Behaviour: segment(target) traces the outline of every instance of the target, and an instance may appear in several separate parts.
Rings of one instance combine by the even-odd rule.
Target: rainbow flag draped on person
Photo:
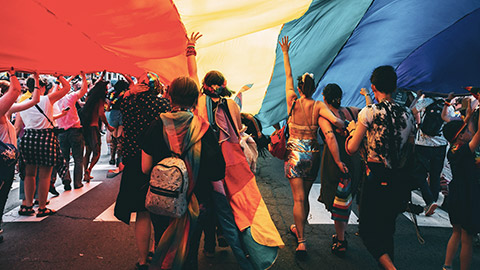
[[[212,110],[206,109],[211,107],[211,97],[204,96],[199,99],[197,108],[200,116],[205,119],[211,119],[220,129],[219,139],[226,164],[225,172],[224,187],[214,187],[214,199],[219,222],[224,232],[224,236],[231,247],[242,269],[268,269],[276,260],[278,253],[278,248],[285,246],[272,220],[266,205],[258,188],[255,176],[251,171],[245,156],[239,144],[239,140],[234,121],[231,117],[230,112],[233,106],[237,106],[234,101],[224,99],[220,101],[215,112],[215,118],[212,114]],[[244,258],[248,255],[248,259]]]

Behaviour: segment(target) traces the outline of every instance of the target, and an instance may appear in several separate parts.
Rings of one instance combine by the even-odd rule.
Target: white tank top
[[[53,128],[53,127],[44,115],[34,106],[26,110],[20,112],[21,117],[25,126],[24,129],[42,129]],[[48,97],[49,96],[41,96],[38,105],[49,118],[53,122],[53,107]]]

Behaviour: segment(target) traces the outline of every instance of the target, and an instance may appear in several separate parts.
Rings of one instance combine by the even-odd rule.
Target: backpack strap
[[[345,107],[346,109],[349,113],[352,119],[352,120],[356,121],[355,117],[350,107]]]
[[[52,126],[54,129],[55,127],[55,125],[50,119],[44,112],[36,103],[35,105],[36,109],[45,117]]]

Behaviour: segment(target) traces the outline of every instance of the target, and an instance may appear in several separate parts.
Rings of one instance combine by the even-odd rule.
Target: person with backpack
[[[171,110],[170,104],[167,99],[158,97],[159,92],[163,90],[158,77],[155,73],[145,73],[138,79],[138,83],[135,85],[129,76],[124,76],[130,84],[129,90],[125,93],[120,105],[124,127],[124,138],[122,152],[123,162],[125,166],[122,175],[119,192],[117,196],[114,212],[115,217],[128,225],[130,222],[131,212],[136,213],[135,228],[135,238],[138,250],[138,261],[136,264],[136,269],[148,269],[148,261],[152,260],[149,251],[153,251],[153,246],[151,240],[152,217],[145,207],[145,201],[148,185],[149,177],[143,174],[141,165],[142,157],[142,151],[140,144],[143,134],[154,120],[158,118],[160,114]],[[155,228],[155,238],[163,233],[160,225]],[[159,224],[164,221],[159,217]]]
[[[437,207],[437,202],[441,188],[440,183],[440,176],[443,168],[448,141],[443,137],[442,130],[445,121],[442,118],[442,112],[444,105],[444,100],[440,98],[430,97],[423,95],[417,101],[411,112],[418,117],[415,119],[420,120],[418,129],[415,140],[415,149],[416,161],[413,172],[414,182],[419,187],[426,205],[424,209],[425,216],[431,216]],[[427,182],[427,175],[429,179]]]
[[[396,216],[405,210],[410,192],[410,185],[405,177],[406,169],[405,162],[407,158],[408,150],[412,148],[416,131],[414,118],[411,111],[407,107],[394,102],[392,94],[396,89],[397,76],[392,66],[380,66],[375,69],[370,78],[372,91],[378,103],[369,105],[360,111],[358,117],[358,122],[350,122],[348,129],[350,134],[345,143],[346,152],[351,155],[357,152],[363,144],[364,138],[366,137],[367,178],[364,183],[360,205],[360,219],[359,232],[364,244],[369,252],[379,263],[384,269],[396,269],[393,263],[394,257],[394,246],[393,235],[395,231]]]
[[[149,269],[198,269],[198,263],[197,258],[200,239],[207,217],[206,213],[214,208],[211,194],[213,182],[221,181],[225,176],[225,161],[216,137],[208,122],[202,118],[193,114],[193,107],[197,102],[199,91],[196,82],[188,77],[179,77],[172,82],[169,89],[172,107],[170,112],[160,114],[160,119],[153,121],[142,138],[142,170],[144,174],[151,175],[150,188],[149,193],[168,194],[164,196],[157,196],[158,200],[162,200],[157,207],[160,213],[174,217],[162,237],[156,251]],[[179,189],[180,193],[177,198],[185,197],[185,203],[173,200],[173,196],[167,195],[176,192],[168,190],[168,186],[176,186],[177,179],[183,182],[180,187],[186,184],[187,189]],[[175,166],[181,169],[181,174],[176,174],[167,169],[167,175],[160,173],[165,166],[170,167]],[[155,183],[164,186],[156,191],[152,184],[158,178],[163,179],[163,183]],[[168,211],[180,209],[184,209],[182,212]],[[173,209],[168,209],[169,205],[174,205]],[[147,194],[147,204],[149,199]],[[171,177],[177,175],[180,177]]]

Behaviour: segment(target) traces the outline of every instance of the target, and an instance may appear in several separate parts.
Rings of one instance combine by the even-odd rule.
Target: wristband
[[[39,89],[39,87],[38,86],[34,86],[34,89]]]

